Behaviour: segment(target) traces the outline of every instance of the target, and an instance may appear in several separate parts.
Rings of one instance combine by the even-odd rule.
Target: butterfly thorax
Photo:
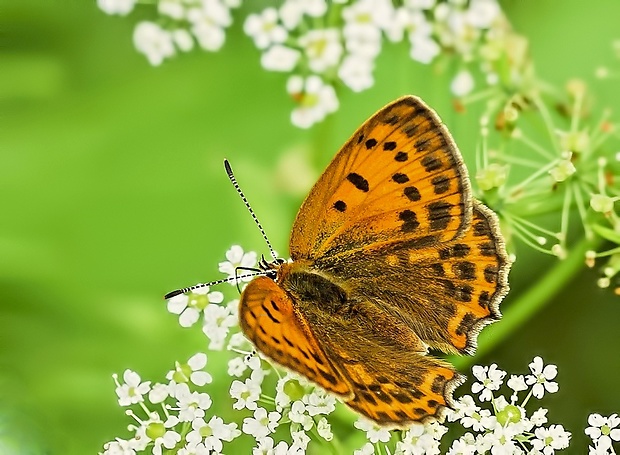
[[[277,272],[275,280],[290,296],[294,302],[298,302],[301,304],[318,304],[324,309],[331,312],[336,313],[346,312],[350,310],[349,296],[350,292],[344,284],[330,274],[316,269],[312,267],[312,262],[307,260],[299,260],[277,266],[276,270]]]

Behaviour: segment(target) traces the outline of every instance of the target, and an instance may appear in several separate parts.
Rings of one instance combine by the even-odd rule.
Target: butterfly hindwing
[[[380,110],[360,127],[339,152],[312,189],[299,211],[291,235],[290,247],[292,259],[331,256],[387,241],[409,241],[411,247],[421,247],[449,240],[459,236],[468,225],[471,215],[471,199],[468,178],[460,154],[449,133],[433,110],[416,97],[408,96],[399,99]]]
[[[452,390],[463,380],[450,364],[425,355],[425,345],[402,323],[394,319],[387,313],[378,311],[372,303],[363,301],[351,301],[349,310],[338,315],[324,310],[320,302],[313,306],[306,302],[301,304],[327,356],[338,363],[339,369],[350,385],[353,396],[344,400],[347,405],[368,418],[382,425],[404,427],[412,422],[439,416],[444,408],[452,405]]]
[[[329,361],[303,315],[295,307],[286,292],[271,279],[266,277],[258,277],[248,284],[241,295],[239,307],[240,324],[243,332],[263,353],[279,364],[305,376],[327,390],[341,396],[350,396],[350,390],[347,383]]]

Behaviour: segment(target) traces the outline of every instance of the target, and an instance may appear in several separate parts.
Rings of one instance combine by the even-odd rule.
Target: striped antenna
[[[274,251],[262,226],[237,182],[229,162],[225,158],[224,164],[227,174],[231,182],[238,193],[259,229],[270,251],[271,255],[274,260],[278,259]]]
[[[269,271],[258,271],[258,272],[236,276],[218,280],[207,283],[201,283],[185,288],[175,290],[168,293],[164,296],[164,299],[169,299],[178,295],[184,294],[188,292],[203,288],[228,282],[238,281],[244,278],[259,276],[264,276],[271,272]]]

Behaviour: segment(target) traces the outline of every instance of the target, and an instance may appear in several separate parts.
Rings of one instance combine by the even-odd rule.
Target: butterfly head
[[[277,276],[277,272],[281,265],[287,261],[282,258],[276,258],[270,262],[261,254],[261,258],[258,263],[258,267],[261,271],[266,272],[266,276],[270,278],[275,280]]]

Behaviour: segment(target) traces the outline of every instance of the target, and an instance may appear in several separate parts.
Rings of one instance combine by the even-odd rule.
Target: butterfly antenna
[[[224,283],[234,281],[239,282],[237,281],[245,278],[259,276],[264,276],[271,272],[267,271],[260,270],[253,273],[240,275],[214,281],[206,283],[201,283],[185,288],[175,290],[168,293],[164,296],[164,299],[169,299],[178,295],[185,294],[185,293],[208,287]]]
[[[252,217],[263,237],[274,260],[278,259],[266,234],[262,226],[241,189],[234,175],[231,167],[229,162],[225,158],[224,164],[228,177],[241,198]]]

